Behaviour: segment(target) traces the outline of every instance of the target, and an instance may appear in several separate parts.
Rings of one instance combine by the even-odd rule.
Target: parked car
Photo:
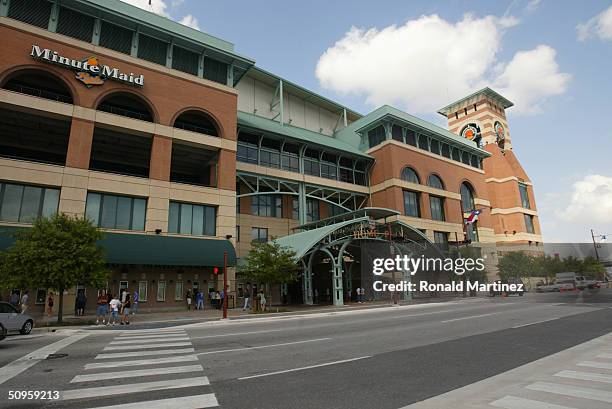
[[[7,332],[6,328],[0,322],[0,341],[6,338]]]
[[[34,324],[33,318],[27,314],[22,314],[12,305],[6,302],[0,302],[0,322],[7,332],[17,331],[24,335],[29,334],[33,328]]]

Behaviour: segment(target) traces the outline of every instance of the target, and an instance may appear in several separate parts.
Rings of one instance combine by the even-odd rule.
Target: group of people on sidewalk
[[[128,290],[125,289],[121,291],[119,298],[113,297],[111,293],[101,289],[98,293],[96,316],[96,325],[110,325],[130,325],[129,317],[131,313],[134,316],[138,309],[139,297],[137,290],[135,291],[132,297]]]
[[[205,310],[205,297],[204,292],[200,289],[194,289],[192,294],[192,290],[188,290],[185,296],[185,301],[187,306],[187,310],[190,311],[192,307],[193,302],[195,299],[195,310]],[[221,291],[210,290],[208,294],[208,300],[211,307],[217,309],[221,309],[225,300],[225,293],[222,289]]]
[[[267,300],[264,293],[263,289],[254,297],[256,297],[260,307],[260,311],[265,312],[266,310]],[[249,290],[250,289],[246,289],[243,296],[244,298],[244,302],[243,311],[248,310],[246,309],[251,309],[251,294]]]

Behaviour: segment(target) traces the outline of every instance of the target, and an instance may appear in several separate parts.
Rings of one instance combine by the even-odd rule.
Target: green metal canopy
[[[223,256],[226,251],[228,255],[228,266],[235,266],[236,262],[235,250],[230,241],[226,240],[181,237],[154,235],[118,233],[105,232],[103,240],[99,241],[99,246],[104,248],[107,262],[111,264],[189,266],[199,267],[204,266],[214,266],[223,267]],[[24,228],[12,227],[1,227],[0,232],[0,250],[5,250],[14,243],[13,233]]]

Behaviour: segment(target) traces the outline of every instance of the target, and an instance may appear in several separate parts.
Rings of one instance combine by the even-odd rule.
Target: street
[[[524,297],[480,298],[445,302],[342,312],[197,323],[156,328],[128,327],[94,328],[28,339],[12,336],[0,343],[0,407],[13,408],[145,408],[178,407],[183,409],[211,407],[238,408],[401,408],[481,381],[612,332],[612,290],[575,294],[528,294]],[[9,400],[9,391],[58,391],[60,400]],[[44,347],[54,354],[33,363],[18,359]],[[567,407],[598,408],[603,402],[582,398]],[[602,359],[601,371],[612,374],[612,359]],[[53,345],[61,341],[67,344],[56,351]]]

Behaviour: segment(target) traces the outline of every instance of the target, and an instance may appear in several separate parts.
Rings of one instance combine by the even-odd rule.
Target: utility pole
[[[598,262],[600,261],[597,246],[597,244],[595,240],[595,237],[593,229],[590,230],[594,247],[596,258]]]
[[[224,285],[223,283],[224,288],[223,290],[224,294],[223,303],[223,319],[227,319],[228,307],[228,288],[227,267],[227,262],[228,254],[226,250],[224,253],[224,264],[223,275],[224,275],[223,279]]]

